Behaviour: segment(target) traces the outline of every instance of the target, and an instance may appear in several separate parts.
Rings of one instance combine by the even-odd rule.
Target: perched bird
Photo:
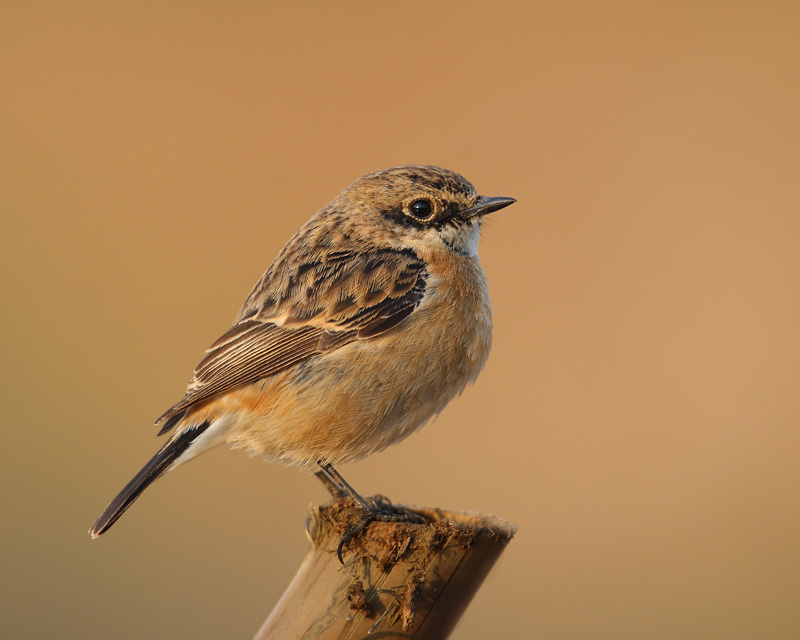
[[[361,176],[314,216],[292,238],[250,293],[231,327],[207,351],[188,386],[185,396],[158,419],[159,435],[175,430],[167,442],[111,503],[89,531],[94,538],[106,531],[156,478],[222,443],[268,459],[316,470],[334,494],[349,494],[366,510],[375,509],[349,487],[332,465],[357,460],[410,436],[477,377],[489,354],[492,336],[492,319],[487,280],[477,255],[482,216],[516,202],[513,198],[480,196],[469,182],[454,172],[431,166],[399,166]]]

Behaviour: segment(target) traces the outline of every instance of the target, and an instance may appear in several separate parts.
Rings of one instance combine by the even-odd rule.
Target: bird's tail
[[[177,460],[185,453],[190,446],[209,426],[210,422],[205,422],[194,427],[178,433],[157,452],[149,462],[145,465],[108,506],[89,531],[92,538],[98,537],[114,524],[117,520],[150,484],[170,469]]]

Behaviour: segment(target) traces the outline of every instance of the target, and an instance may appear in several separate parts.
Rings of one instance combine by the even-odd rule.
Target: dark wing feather
[[[411,250],[376,249],[362,252],[330,251],[325,254],[311,253],[299,264],[281,255],[254,289],[237,317],[237,322],[251,317],[267,321],[279,317],[283,326],[299,326],[311,324],[333,330],[343,327],[360,329],[379,317],[389,317],[411,303],[412,308],[420,301],[425,288],[426,275],[424,262]],[[290,244],[287,248],[298,254],[299,248]]]
[[[164,433],[177,424],[187,409],[196,403],[239,386],[270,376],[313,356],[336,349],[355,340],[370,339],[391,329],[411,314],[423,297],[426,280],[424,265],[412,251],[380,250],[361,254],[331,253],[328,260],[314,255],[291,270],[281,269],[280,257],[252,292],[238,316],[239,322],[215,342],[197,367],[183,399],[163,414],[156,423],[166,422],[160,432]]]

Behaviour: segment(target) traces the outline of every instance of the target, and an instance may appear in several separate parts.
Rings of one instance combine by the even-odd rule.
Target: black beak
[[[461,211],[458,215],[465,219],[471,218],[477,216],[482,216],[508,206],[516,202],[515,198],[505,197],[491,197],[481,196],[473,206],[465,210]]]

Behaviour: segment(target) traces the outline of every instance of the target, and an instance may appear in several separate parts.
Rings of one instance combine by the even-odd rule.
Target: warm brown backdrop
[[[436,163],[462,172],[485,193],[519,198],[487,225],[481,247],[496,314],[495,348],[481,379],[424,431],[379,456],[341,470],[358,487],[404,501],[494,513],[518,523],[520,531],[458,628],[457,638],[639,638],[800,638],[800,4],[793,2],[674,3],[417,3],[5,2],[0,9],[0,198],[3,236],[2,263],[2,636],[10,638],[250,638],[307,551],[302,529],[308,503],[326,498],[315,478],[219,449],[157,483],[108,535],[92,543],[85,532],[104,505],[158,447],[151,421],[181,395],[194,363],[229,322],[251,286],[295,229],[355,176],[396,163]]]

